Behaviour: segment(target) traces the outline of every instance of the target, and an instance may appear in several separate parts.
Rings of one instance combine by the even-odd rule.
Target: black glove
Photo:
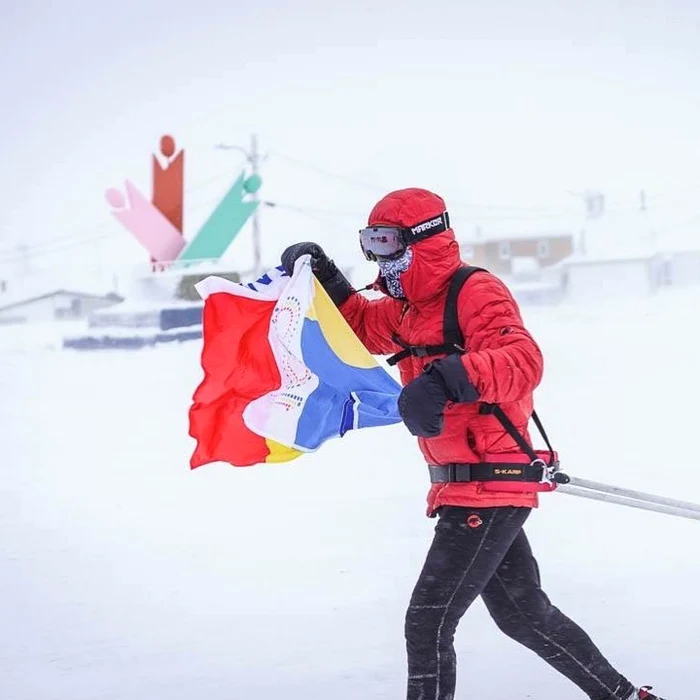
[[[336,305],[340,306],[355,291],[347,279],[318,244],[311,242],[300,242],[288,247],[281,255],[281,262],[287,273],[292,274],[296,260],[307,253],[311,256],[311,267],[314,274]]]
[[[479,393],[470,380],[459,355],[451,355],[443,359],[428,363],[421,374],[403,388],[398,400],[398,408],[405,425],[413,435],[426,438],[439,436],[442,431],[444,420],[444,410],[448,401],[460,403],[471,403],[479,400]]]

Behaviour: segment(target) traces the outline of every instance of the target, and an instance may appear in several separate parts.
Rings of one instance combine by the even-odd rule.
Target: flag
[[[279,267],[263,276],[257,283],[245,285],[210,276],[196,286],[205,301],[202,364],[205,376],[194,395],[190,413],[190,435],[198,441],[190,462],[193,468],[220,460],[238,466],[288,461],[319,448],[327,440],[344,435],[348,430],[399,423],[397,402],[400,386],[366,350],[311,272],[309,255],[298,260],[291,278]]]

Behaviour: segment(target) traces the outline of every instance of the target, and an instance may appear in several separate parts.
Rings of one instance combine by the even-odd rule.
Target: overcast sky
[[[480,226],[557,228],[565,216],[578,215],[582,204],[568,193],[599,187],[617,206],[634,208],[639,188],[647,189],[651,201],[681,219],[700,199],[700,4],[695,0],[650,1],[394,0],[314,0],[235,2],[156,0],[0,0],[0,183],[4,205],[0,217],[0,262],[12,256],[18,244],[46,246],[49,241],[104,234],[99,246],[68,248],[32,259],[32,265],[88,266],[99,255],[117,264],[142,261],[146,255],[111,218],[102,192],[128,178],[150,196],[150,155],[162,134],[171,133],[186,151],[185,233],[191,236],[232,181],[241,162],[240,155],[213,150],[218,141],[246,145],[253,131],[269,156],[263,166],[263,198],[315,211],[267,210],[263,211],[264,259],[274,265],[282,246],[297,239],[319,239],[334,255],[359,257],[355,235],[375,200],[390,189],[420,185],[444,194],[459,232]],[[235,261],[250,262],[248,229],[229,251]]]

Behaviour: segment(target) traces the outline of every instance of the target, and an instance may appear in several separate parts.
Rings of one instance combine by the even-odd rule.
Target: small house
[[[535,233],[489,236],[478,233],[471,237],[460,242],[461,257],[464,261],[476,266],[483,267],[497,274],[509,276],[514,273],[514,262],[521,259],[536,260],[541,268],[553,266],[574,253],[574,236],[569,233],[543,233]]]

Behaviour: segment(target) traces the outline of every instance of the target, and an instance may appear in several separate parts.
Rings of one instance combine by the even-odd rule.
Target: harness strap
[[[451,279],[447,294],[443,317],[443,330],[445,343],[459,348],[460,352],[464,353],[464,337],[459,325],[459,318],[457,301],[462,288],[471,275],[477,272],[487,272],[482,268],[471,266],[462,266],[456,272]]]
[[[420,357],[426,357],[441,354],[452,354],[463,351],[445,343],[437,345],[410,346],[402,340],[398,334],[394,334],[392,337],[393,342],[404,348],[387,359],[387,363],[392,367],[404,359],[411,356]]]
[[[394,366],[403,360],[411,356],[418,357],[427,357],[437,355],[463,354],[466,350],[463,346],[464,340],[460,329],[457,308],[457,299],[462,287],[473,273],[486,270],[472,266],[462,266],[456,272],[450,281],[443,316],[443,325],[444,343],[434,345],[410,345],[401,339],[398,334],[393,333],[392,340],[403,349],[387,359],[387,364]]]
[[[531,416],[550,453],[552,460],[554,454],[554,450],[546,432],[542,422],[539,416],[534,409]]]
[[[545,471],[546,467],[541,464],[503,463],[487,463],[463,464],[454,463],[445,465],[429,465],[430,483],[458,483],[498,481],[515,481],[531,483],[539,483],[544,481],[546,476]]]
[[[481,403],[479,409],[481,414],[494,416],[508,434],[531,461],[531,465],[501,465],[485,463],[470,465],[448,465],[444,467],[431,467],[430,471],[432,483],[442,483],[446,481],[481,481],[516,480],[538,482],[542,480],[544,469],[558,468],[554,451],[543,425],[537,413],[533,411],[532,418],[550,453],[549,464],[545,465],[533,448],[519,431],[502,408],[496,404]],[[450,281],[447,293],[443,317],[444,342],[439,345],[410,346],[395,333],[392,337],[393,341],[403,349],[386,360],[391,367],[410,356],[421,357],[443,354],[464,354],[466,350],[464,337],[460,327],[457,301],[462,288],[471,275],[477,272],[489,272],[482,268],[471,266],[462,266],[456,272]],[[454,479],[448,478],[457,473],[455,469],[465,478]],[[441,475],[442,481],[433,482],[433,474]],[[561,473],[558,477],[562,481],[569,478]],[[508,473],[503,475],[504,468]]]
[[[482,403],[479,408],[479,412],[483,415],[494,415],[498,420],[509,435],[530,459],[534,462],[540,459],[532,447],[525,439],[507,415],[499,405],[493,404]],[[544,429],[543,425],[535,410],[531,415],[537,428],[545,442],[550,453],[549,465],[551,466],[555,461],[553,448]]]

